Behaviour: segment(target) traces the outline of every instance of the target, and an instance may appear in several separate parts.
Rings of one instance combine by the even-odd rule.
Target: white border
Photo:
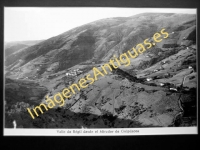
[[[64,129],[66,128],[60,129],[32,129],[28,128],[18,129],[20,128],[15,129],[11,129],[5,128],[5,122],[4,123],[3,122],[4,131],[3,129],[4,134],[2,135],[7,136],[38,136],[36,135],[45,136],[111,136],[136,135],[170,135],[191,134],[198,134],[198,87],[198,76],[197,78],[197,127],[172,127],[152,128],[123,128],[97,129]],[[196,19],[197,23],[196,24],[197,28],[196,35],[196,48],[197,56],[196,54],[197,66],[197,75],[199,71],[198,68],[198,46],[197,42],[198,34],[197,36],[198,30],[198,24],[197,13],[198,9],[197,8],[193,8],[191,9],[196,9]],[[3,81],[4,85],[3,93],[3,97],[5,100],[5,80]],[[3,107],[3,120],[5,121],[5,112],[5,107]],[[186,8],[175,8],[178,9],[188,9]],[[5,68],[4,60],[3,62],[4,66]],[[5,6],[4,8],[4,13],[5,11]],[[4,75],[4,80],[5,78],[5,73]],[[3,104],[5,105],[4,102],[3,100]],[[118,7],[119,9],[122,7]],[[5,36],[5,32],[4,30],[4,34]],[[5,59],[5,55],[4,53],[4,57]],[[103,8],[105,7],[100,7]],[[112,8],[114,7],[109,7]],[[164,8],[167,9],[169,8]]]
[[[164,135],[183,134],[198,134],[197,129],[197,127],[164,127],[162,128],[123,128],[99,129],[54,129],[4,129],[4,136],[19,136],[17,135],[24,136],[31,136],[35,135],[46,136],[112,136],[131,135]]]

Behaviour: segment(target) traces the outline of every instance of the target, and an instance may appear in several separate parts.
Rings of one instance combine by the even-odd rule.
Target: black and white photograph
[[[4,87],[4,117],[4,135],[36,135],[69,136],[144,135],[183,134],[197,134],[197,83],[198,79],[197,54],[197,8],[138,8],[96,7],[4,7]]]

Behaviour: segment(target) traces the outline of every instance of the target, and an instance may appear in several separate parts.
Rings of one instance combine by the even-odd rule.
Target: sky
[[[95,21],[101,19],[115,17],[127,17],[135,15],[141,13],[149,12],[172,13],[177,13],[196,14],[196,9],[172,9],[158,8],[160,9],[154,8],[113,8],[87,7],[55,7],[13,7],[4,7],[4,42],[18,41],[39,40],[44,40],[63,33],[73,28]]]

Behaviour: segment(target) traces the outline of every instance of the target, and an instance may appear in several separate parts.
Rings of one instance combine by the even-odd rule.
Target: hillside
[[[185,34],[186,28],[190,34],[195,30],[195,15],[166,14],[141,14],[132,17],[122,18],[115,18],[105,19],[93,22],[73,29],[66,32],[62,34],[51,38],[33,46],[27,48],[22,51],[13,54],[8,57],[5,62],[7,69],[13,71],[16,75],[29,76],[29,74],[34,75],[37,69],[41,70],[40,74],[44,74],[47,75],[70,68],[74,65],[78,64],[87,60],[101,61],[108,61],[114,54],[118,55],[126,51],[137,44],[141,42],[145,39],[151,36],[162,28],[166,28],[169,33],[177,29],[177,34],[170,38],[174,41],[172,43],[169,38],[169,40],[165,41],[167,44],[174,43],[174,42],[180,44],[180,41],[186,33]],[[165,43],[162,42],[157,45],[160,49]],[[52,69],[54,71],[47,71]],[[179,27],[181,23],[182,27]],[[17,71],[20,69],[22,71]],[[188,28],[191,27],[192,29]]]

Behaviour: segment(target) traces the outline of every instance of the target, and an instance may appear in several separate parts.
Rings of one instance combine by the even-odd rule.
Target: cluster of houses
[[[68,72],[67,71],[66,76],[77,76],[81,74],[82,73],[84,72],[78,69],[76,69],[70,72]]]

